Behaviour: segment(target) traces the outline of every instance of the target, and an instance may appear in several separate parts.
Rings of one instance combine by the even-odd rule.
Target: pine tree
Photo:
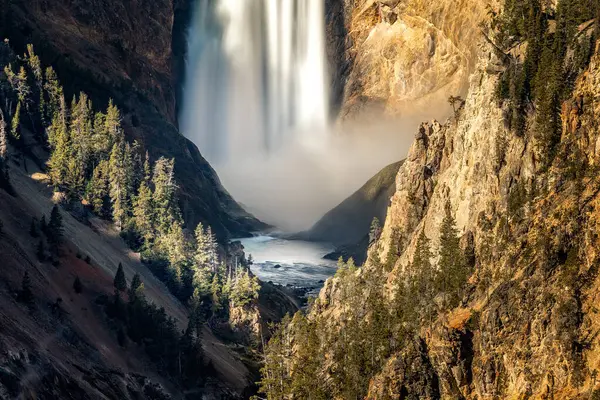
[[[94,169],[92,176],[87,185],[86,192],[86,198],[96,214],[102,217],[108,217],[109,209],[109,205],[108,203],[110,199],[109,194],[109,162],[102,159]]]
[[[113,284],[115,288],[118,292],[122,292],[126,290],[127,288],[127,283],[124,272],[123,267],[121,263],[119,263],[117,272],[114,279]]]
[[[121,117],[120,112],[111,99],[108,106],[105,119],[105,131],[109,138],[112,143],[117,143],[123,139],[123,134],[121,126]]]
[[[57,205],[54,205],[51,212],[50,218],[47,229],[48,233],[48,238],[54,246],[58,246],[62,242],[63,232],[63,219],[59,209]]]
[[[33,303],[34,298],[33,294],[32,289],[31,279],[28,272],[26,271],[23,278],[20,291],[18,297],[19,301],[24,303],[29,304]]]
[[[403,307],[407,308],[407,306],[413,305],[417,308],[410,318],[416,318],[418,314],[423,319],[428,318],[433,308],[433,300],[435,296],[436,271],[431,262],[432,254],[430,247],[430,242],[425,233],[423,228],[417,240],[415,252],[410,269],[410,276],[411,274],[409,293],[410,300],[406,301]]]
[[[149,179],[150,179],[148,174],[145,179],[141,181],[136,198],[135,198],[133,211],[135,224],[138,234],[143,238],[145,247],[150,248],[154,242],[155,236],[155,213],[153,195],[148,183]]]
[[[79,277],[77,275],[73,283],[73,288],[76,294],[81,294],[83,290],[83,286],[81,281]]]
[[[234,282],[230,298],[235,306],[245,306],[258,298],[260,287],[259,281],[255,276],[251,276],[247,270],[240,274]]]
[[[11,126],[11,137],[12,137],[14,141],[18,143],[21,139],[21,129],[20,125],[21,109],[21,102],[19,101],[15,110],[15,112],[12,119]]]
[[[29,68],[33,75],[34,80],[39,94],[39,105],[38,103],[41,118],[44,122],[45,110],[45,100],[43,90],[43,78],[44,78],[40,60],[38,56],[35,53],[32,44],[27,44],[27,52],[25,55],[25,59]]]
[[[371,244],[378,240],[380,235],[381,235],[381,225],[379,219],[376,217],[374,217],[371,223],[369,234],[369,244]]]
[[[47,129],[48,135],[48,140],[52,151],[48,161],[49,175],[55,187],[59,187],[65,185],[68,169],[68,164],[71,153],[67,116],[68,112],[64,96],[62,96],[58,99],[59,103],[59,109],[53,114],[51,126]]]
[[[438,288],[446,294],[447,298],[447,306],[452,306],[456,305],[460,297],[460,292],[468,276],[468,272],[462,251],[460,247],[460,241],[455,220],[452,214],[450,202],[448,201],[445,206],[445,216],[440,227],[439,270]]]
[[[7,190],[11,190],[9,171],[8,148],[8,138],[6,128],[6,123],[4,118],[4,114],[0,106],[0,188]]]
[[[6,124],[3,111],[0,106],[0,162],[4,164],[7,162],[8,152],[8,139],[6,129]]]
[[[211,285],[211,295],[212,307],[213,313],[217,313],[223,308],[222,301],[223,301],[222,296],[222,284],[218,274],[214,274],[213,279]]]
[[[52,67],[48,67],[45,72],[45,76],[44,89],[48,97],[48,101],[46,106],[44,121],[54,121],[61,108],[61,105],[64,101],[63,90],[59,83],[55,72]],[[49,136],[51,146],[53,142]]]
[[[70,124],[69,128],[70,148],[70,155],[67,169],[68,173],[67,185],[74,194],[73,197],[77,197],[83,192],[83,180],[87,174],[88,166],[93,155],[92,140],[92,107],[91,102],[85,93],[80,93],[78,100],[74,97],[72,102]]]
[[[109,193],[111,200],[113,211],[113,219],[119,228],[122,229],[125,227],[130,215],[131,210],[130,199],[131,201],[132,188],[130,184],[131,172],[129,169],[129,163],[127,159],[129,155],[127,152],[128,145],[125,144],[123,140],[114,144],[109,161]]]
[[[130,286],[128,293],[130,303],[131,303],[142,296],[144,287],[143,283],[139,274],[137,272],[133,277],[131,281]]]
[[[174,176],[174,161],[161,157],[156,161],[152,180],[154,187],[153,199],[156,211],[156,226],[159,235],[166,235],[169,231],[174,222],[180,220],[179,211],[176,200],[176,186]]]

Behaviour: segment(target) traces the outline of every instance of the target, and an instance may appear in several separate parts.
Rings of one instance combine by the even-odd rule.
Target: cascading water
[[[375,130],[370,123],[368,134],[332,134],[328,122],[328,83],[325,58],[325,19],[324,0],[198,0],[188,39],[188,58],[186,68],[185,97],[179,121],[183,134],[195,142],[203,155],[216,170],[226,189],[249,211],[262,220],[289,232],[308,228],[321,216],[358,188],[383,166],[399,160],[403,151],[397,140],[389,137],[375,139]],[[397,137],[397,123],[392,136]]]
[[[292,141],[299,141],[308,146],[318,147],[327,131],[328,101],[326,86],[324,54],[324,13],[322,0],[199,0],[189,38],[185,107],[181,119],[182,131],[196,142],[202,153],[218,170],[242,158],[268,157]]]

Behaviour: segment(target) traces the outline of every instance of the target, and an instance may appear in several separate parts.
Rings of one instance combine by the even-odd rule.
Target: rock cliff
[[[389,115],[410,114],[432,104],[443,104],[450,95],[458,95],[465,91],[469,75],[476,61],[476,45],[479,32],[478,24],[486,18],[486,6],[493,0],[431,1],[413,0],[402,1],[388,0],[328,0],[328,51],[334,83],[333,93],[340,107],[341,119],[356,118],[369,111],[384,112]],[[445,114],[441,111],[439,117]]]
[[[400,353],[403,364],[392,358],[381,373],[372,381],[369,398],[397,398],[403,382],[414,393],[422,393],[424,398],[433,398],[438,385],[442,398],[592,398],[597,395],[596,372],[598,365],[597,319],[594,306],[598,284],[597,249],[598,181],[593,171],[597,169],[600,134],[597,121],[600,71],[600,54],[594,57],[589,69],[578,80],[572,99],[562,104],[563,131],[557,157],[549,168],[542,165],[538,151],[539,147],[534,136],[518,137],[506,129],[505,114],[492,97],[496,76],[487,72],[497,66],[494,54],[487,53],[472,78],[468,99],[459,119],[445,124],[432,123],[421,126],[407,160],[397,176],[397,187],[378,249],[382,257],[390,247],[392,227],[413,233],[406,236],[406,245],[388,281],[406,273],[414,253],[417,232],[422,229],[436,243],[446,201],[450,202],[465,245],[472,252],[474,270],[467,292],[458,308],[438,317],[437,321],[421,331],[424,346],[412,348],[409,360]],[[437,380],[416,379],[408,375],[413,357],[428,361],[422,369],[434,375]]]
[[[523,113],[526,122],[522,133],[511,126],[512,102],[499,99],[499,81],[512,63],[522,65],[527,56],[522,46],[511,49],[509,55],[501,53],[493,39],[479,35],[467,95],[451,120],[423,123],[417,130],[413,144],[396,177],[396,185],[380,240],[370,247],[368,260],[361,269],[349,264],[328,280],[304,321],[299,316],[281,331],[280,336],[292,342],[288,371],[293,394],[304,393],[295,383],[316,376],[322,383],[310,393],[316,395],[323,389],[335,398],[400,399],[592,399],[600,396],[597,378],[600,350],[598,340],[598,243],[600,132],[598,120],[600,99],[600,45],[593,46],[591,62],[576,74],[572,92],[557,104],[558,134],[552,139],[540,114],[544,99],[531,101]],[[454,302],[448,288],[456,277],[447,267],[448,255],[461,253],[461,266],[469,271]],[[592,20],[575,27],[573,47],[593,42]],[[388,85],[388,75],[362,69],[361,81]],[[451,224],[456,226],[458,249],[452,254],[446,247]],[[577,63],[572,47],[559,62],[567,70]],[[376,2],[380,10],[395,9],[405,2]],[[311,360],[310,369],[299,369],[298,360]],[[267,381],[267,394],[280,389]],[[383,98],[387,107],[393,104],[393,95]],[[353,74],[364,53],[353,60]],[[353,101],[347,89],[345,106]]]

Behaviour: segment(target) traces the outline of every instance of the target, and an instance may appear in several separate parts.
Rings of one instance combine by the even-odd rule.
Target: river
[[[273,283],[307,289],[312,293],[323,286],[325,280],[335,274],[336,269],[336,262],[324,259],[323,256],[334,250],[334,246],[324,243],[320,243],[286,239],[263,235],[243,239],[239,239],[244,246],[246,255],[251,254],[254,262],[251,268],[252,272],[263,281],[272,281]]]

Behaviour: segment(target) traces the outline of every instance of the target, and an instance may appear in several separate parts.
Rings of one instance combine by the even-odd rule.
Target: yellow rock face
[[[342,119],[355,118],[368,111],[382,112],[388,115],[407,115],[432,104],[444,104],[449,96],[464,93],[469,75],[473,68],[480,36],[478,26],[485,17],[487,8],[491,2],[487,0],[439,1],[410,0],[406,1],[384,1],[366,0],[354,7],[348,33],[352,44],[348,50],[348,55],[352,62],[352,68],[348,78],[341,115]],[[441,110],[435,117],[445,116]]]

